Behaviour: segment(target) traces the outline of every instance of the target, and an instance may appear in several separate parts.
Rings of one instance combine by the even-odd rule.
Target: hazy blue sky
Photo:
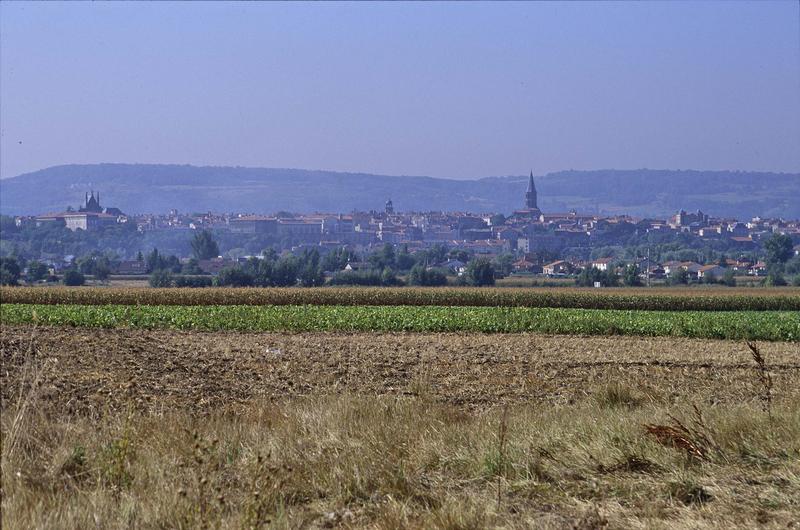
[[[0,175],[6,177],[62,163],[133,162],[289,167],[466,178],[568,169],[621,168],[677,168],[800,171],[800,9],[796,1],[779,2],[575,3],[304,4],[264,3],[1,3],[0,8]]]

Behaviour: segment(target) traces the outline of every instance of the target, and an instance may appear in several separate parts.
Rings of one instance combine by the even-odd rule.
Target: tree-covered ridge
[[[66,206],[79,204],[86,189],[102,189],[106,202],[128,213],[160,213],[176,208],[182,211],[197,211],[273,213],[282,210],[305,212],[321,211],[332,212],[378,209],[390,197],[399,211],[461,211],[509,213],[522,206],[527,180],[525,176],[492,177],[475,180],[460,180],[412,176],[393,176],[292,169],[226,167],[198,167],[186,165],[97,164],[57,166],[0,181],[0,212],[11,215],[34,214],[64,210]],[[689,210],[701,209],[716,215],[745,219],[756,215],[791,218],[800,218],[800,174],[725,171],[637,170],[563,171],[537,177],[539,205],[543,211],[566,211],[573,209],[583,212],[608,214],[623,213],[640,216],[665,217],[682,208]]]

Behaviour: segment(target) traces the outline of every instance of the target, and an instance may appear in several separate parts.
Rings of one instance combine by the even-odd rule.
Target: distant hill
[[[184,165],[98,164],[57,166],[0,181],[0,212],[11,215],[32,214],[63,210],[69,205],[78,206],[89,189],[100,190],[103,206],[117,206],[127,213],[163,213],[174,207],[183,212],[201,211],[271,213],[281,210],[297,212],[347,212],[353,210],[382,209],[386,199],[391,198],[398,211],[460,211],[509,213],[522,206],[527,179],[524,175],[466,180],[287,169],[229,167],[199,167]],[[573,209],[585,213],[627,213],[638,216],[665,217],[680,209],[693,210],[700,209],[712,215],[748,218],[755,215],[800,218],[800,174],[712,171],[642,170],[563,171],[536,177],[540,209],[556,213]]]

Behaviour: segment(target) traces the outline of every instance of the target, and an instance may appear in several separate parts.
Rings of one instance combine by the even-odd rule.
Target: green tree
[[[800,274],[800,256],[795,256],[785,263],[784,269],[787,274]]]
[[[96,263],[95,263],[97,256],[98,252],[94,252],[80,257],[75,260],[75,266],[82,274],[86,275],[90,275],[94,274],[95,267]]]
[[[72,268],[64,272],[63,283],[68,286],[81,286],[85,284],[85,276],[78,269]]]
[[[638,266],[634,264],[631,264],[626,267],[623,279],[624,284],[627,286],[639,286],[642,284],[641,280],[639,276],[639,270]]]
[[[47,277],[49,271],[47,266],[43,263],[34,260],[29,262],[27,269],[28,269],[27,276],[28,281],[32,282],[36,282],[41,280]]]
[[[260,287],[266,287],[273,286],[273,270],[276,263],[276,259],[264,258],[260,259],[252,257],[243,266],[244,270],[254,277],[254,285]]]
[[[425,286],[443,286],[447,284],[447,278],[444,272],[438,269],[427,269],[424,265],[418,264],[412,268],[409,274],[408,281],[410,285]]]
[[[383,269],[380,277],[380,281],[381,285],[386,286],[394,286],[401,285],[402,283],[391,268],[387,267]]]
[[[427,252],[429,260],[428,264],[434,264],[445,260],[448,255],[448,248],[445,244],[437,243],[432,246]],[[465,258],[464,262],[466,263],[469,260]]]
[[[687,271],[681,267],[679,267],[672,271],[669,276],[668,281],[670,285],[684,285],[689,283],[689,275]]]
[[[784,269],[784,265],[793,255],[793,243],[791,237],[787,235],[774,233],[770,238],[765,241],[764,246],[767,255],[766,260],[770,274],[777,277],[782,275]]]
[[[449,250],[447,258],[458,260],[464,263],[468,263],[470,259],[470,253],[463,249],[456,249],[458,248]],[[443,261],[441,259],[436,261]]]
[[[617,287],[619,282],[619,277],[613,270],[603,271],[600,270],[595,267],[589,267],[583,269],[576,279],[576,285],[584,287],[593,287],[597,282],[603,287]]]
[[[110,275],[111,271],[110,266],[107,259],[102,259],[97,261],[94,268],[94,278],[102,282],[106,282]]]
[[[767,277],[763,280],[763,284],[767,286],[784,286],[788,283],[782,274],[785,272],[786,264],[793,255],[793,243],[791,237],[787,235],[775,233],[764,242],[764,248],[767,254],[766,259],[768,270]]]
[[[15,257],[7,257],[3,258],[0,258],[0,284],[5,285],[17,285],[21,272],[19,264]]]
[[[787,281],[779,271],[774,270],[769,272],[765,279],[762,281],[763,285],[771,287],[776,286],[787,286]]]
[[[577,286],[582,287],[593,287],[596,281],[600,283],[601,271],[595,267],[586,267],[579,273],[575,280]]]
[[[272,276],[271,280],[273,285],[279,287],[287,287],[296,285],[301,264],[297,258],[293,256],[286,256],[279,259],[275,264],[272,271]]]
[[[722,283],[729,287],[736,287],[737,283],[733,269],[727,268],[722,278]]]
[[[348,271],[346,270],[335,273],[331,278],[330,285],[347,285],[370,286],[378,286],[382,285],[382,275],[375,270],[355,271]]]
[[[608,287],[615,287],[619,286],[620,278],[619,274],[617,274],[616,270],[609,267],[608,270],[604,271],[601,278],[601,282],[603,286]]]
[[[398,270],[402,271],[406,271],[411,269],[415,265],[416,261],[414,257],[408,252],[408,245],[403,245],[400,250],[396,255],[395,260],[396,265]]]
[[[149,284],[151,287],[158,288],[173,287],[173,277],[172,272],[166,269],[157,269],[150,275],[149,280]]]
[[[469,262],[466,272],[466,275],[468,283],[473,286],[490,286],[495,284],[495,270],[491,260],[487,258],[478,258]]]
[[[373,268],[381,270],[387,267],[395,267],[395,255],[394,246],[386,242],[380,250],[372,254],[368,257],[368,261]]]
[[[199,275],[204,274],[203,270],[200,267],[197,258],[190,258],[187,263],[182,266],[181,273],[188,275]]]
[[[498,256],[494,259],[494,264],[496,268],[497,272],[503,276],[509,275],[513,271],[514,256],[509,253],[505,253]]]
[[[345,247],[341,247],[331,251],[324,256],[321,263],[323,270],[335,272],[343,270],[349,261],[357,261],[356,255]]]
[[[151,273],[162,268],[162,264],[160,255],[157,248],[154,248],[147,256],[145,261],[146,263],[146,269],[148,273]]]
[[[145,260],[147,272],[151,273],[157,270],[164,269],[168,269],[175,273],[181,272],[182,267],[179,260],[176,256],[172,255],[165,257],[158,252],[158,249],[154,248],[152,252],[147,255]]]
[[[320,257],[319,252],[315,249],[305,251],[301,259],[302,264],[299,276],[300,282],[303,287],[312,287],[324,285],[325,281],[324,273],[320,264]]]
[[[226,267],[222,269],[214,280],[215,285],[219,286],[242,287],[252,286],[254,283],[254,277],[238,266],[234,266],[232,267]]]
[[[210,259],[219,256],[219,249],[218,245],[214,240],[211,233],[207,230],[202,230],[194,236],[191,245],[194,257],[199,260]]]

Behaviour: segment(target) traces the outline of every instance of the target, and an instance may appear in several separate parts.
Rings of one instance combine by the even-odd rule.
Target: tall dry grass
[[[800,403],[773,403],[772,421],[756,404],[707,408],[702,419],[717,448],[699,459],[648,434],[643,425],[673,416],[685,425],[691,422],[691,409],[677,412],[652,403],[607,407],[592,399],[562,407],[535,410],[525,406],[469,411],[419,398],[341,396],[297,399],[284,403],[256,403],[235,414],[222,410],[200,417],[179,410],[159,415],[122,412],[98,418],[72,417],[20,402],[3,404],[2,528],[249,528],[368,527],[372,528],[599,527],[701,527],[786,526],[800,514]]]

